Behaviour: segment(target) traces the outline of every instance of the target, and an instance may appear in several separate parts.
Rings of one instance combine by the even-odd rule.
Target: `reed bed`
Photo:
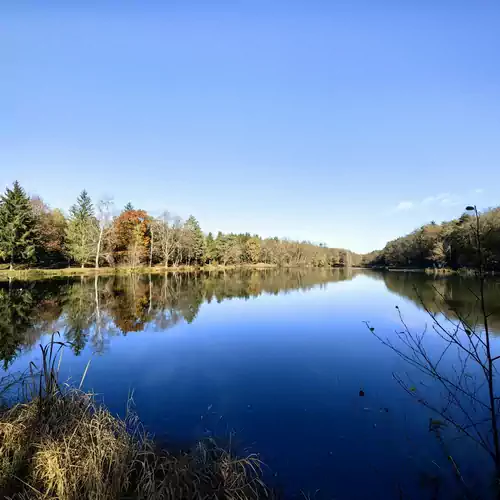
[[[81,390],[82,383],[77,387],[59,383],[58,377],[60,358],[64,344],[52,339],[49,345],[42,347],[42,366],[38,368],[32,364],[24,381],[25,400],[9,406],[0,411],[0,497],[15,500],[50,500],[181,499],[215,499],[240,500],[269,498],[270,492],[262,480],[262,463],[255,454],[239,459],[230,450],[220,448],[214,440],[200,442],[188,452],[174,454],[158,448],[152,436],[147,433],[133,410],[132,399],[124,420],[113,415],[97,401],[95,395]]]

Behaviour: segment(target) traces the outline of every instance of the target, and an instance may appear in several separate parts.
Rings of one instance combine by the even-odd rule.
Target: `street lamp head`
[[[468,211],[474,211],[475,209],[475,207],[473,206],[469,206],[471,205],[467,206],[465,210]]]

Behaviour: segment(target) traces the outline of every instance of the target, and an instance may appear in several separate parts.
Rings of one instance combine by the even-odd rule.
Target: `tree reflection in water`
[[[414,302],[420,309],[426,309],[432,313],[442,314],[449,319],[456,319],[456,310],[462,318],[466,318],[468,322],[481,328],[483,324],[480,305],[475,295],[479,294],[479,280],[468,277],[463,277],[456,275],[441,277],[435,277],[420,273],[396,272],[386,272],[384,273],[373,273],[375,278],[383,279],[387,289]],[[493,333],[500,333],[500,281],[493,277],[485,282],[485,299],[487,310],[490,315],[488,322]]]
[[[352,279],[353,270],[341,270],[274,269],[203,273],[167,273],[163,275],[132,274],[128,275],[82,277],[74,279],[57,279],[34,282],[0,283],[0,357],[6,369],[20,352],[35,345],[42,335],[59,331],[65,340],[71,343],[73,351],[77,356],[89,343],[95,352],[102,353],[110,336],[142,331],[146,328],[158,331],[164,331],[183,321],[191,323],[195,320],[202,304],[236,298],[246,299],[267,293],[276,294],[298,289],[307,290],[326,283]]]
[[[285,294],[294,290],[305,291],[331,283],[348,280],[361,274],[383,281],[387,289],[411,300],[421,308],[420,298],[431,312],[442,312],[449,317],[453,317],[452,307],[471,317],[480,313],[476,309],[477,302],[471,292],[478,285],[474,279],[455,276],[436,278],[420,273],[377,272],[348,269],[290,269],[248,270],[225,272],[147,274],[83,277],[72,279],[57,279],[33,282],[0,283],[0,357],[6,369],[22,350],[30,348],[38,342],[41,335],[59,331],[65,340],[70,341],[77,356],[87,345],[97,352],[102,354],[110,337],[145,330],[164,331],[183,321],[191,323],[195,320],[202,304],[233,299],[248,299],[264,294]],[[500,332],[500,282],[493,279],[487,283],[486,298],[489,309],[492,313],[491,322],[494,331]]]

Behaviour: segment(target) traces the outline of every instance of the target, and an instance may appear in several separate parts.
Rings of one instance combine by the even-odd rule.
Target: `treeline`
[[[365,255],[362,260],[362,264],[369,266],[379,266],[399,268],[449,268],[453,269],[468,268],[475,268],[478,264],[478,257],[477,244],[474,230],[477,222],[474,214],[466,212],[457,219],[439,224],[432,222],[421,227],[409,234],[389,242],[382,251]],[[481,249],[486,270],[500,270],[500,206],[486,211],[480,215],[479,222]]]
[[[345,249],[329,248],[325,245],[274,238],[265,238],[247,233],[235,234],[204,234],[196,218],[192,215],[185,221],[167,211],[156,217],[134,207],[129,203],[117,214],[110,200],[100,200],[95,205],[84,189],[67,215],[59,209],[51,209],[39,196],[29,197],[19,183],[15,182],[12,189],[8,188],[0,199],[0,261],[8,263],[11,269],[16,265],[47,267],[67,265],[91,266],[97,268],[101,266],[182,266],[264,264],[283,266],[345,267],[360,265],[361,256]]]

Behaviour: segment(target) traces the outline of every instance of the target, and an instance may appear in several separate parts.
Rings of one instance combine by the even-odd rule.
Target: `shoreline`
[[[42,278],[47,277],[67,277],[84,276],[107,275],[140,274],[157,274],[181,272],[218,271],[223,271],[239,269],[253,269],[257,270],[274,269],[278,267],[276,264],[272,264],[258,263],[260,264],[225,265],[212,265],[198,266],[188,265],[163,267],[165,266],[150,266],[130,267],[125,266],[117,267],[102,267],[98,268],[88,267],[69,267],[53,269],[47,268],[13,269],[0,269],[0,280],[33,278],[38,277]]]
[[[102,267],[98,268],[90,267],[39,268],[19,269],[10,270],[6,268],[0,268],[0,282],[4,281],[34,279],[55,278],[87,276],[105,276],[139,274],[154,274],[177,273],[202,272],[221,272],[237,270],[257,270],[284,269],[328,269],[332,270],[339,269],[366,269],[359,267],[319,267],[307,265],[290,265],[280,266],[276,264],[260,263],[254,264],[224,265],[210,265],[196,266],[192,265],[172,266],[167,267],[161,266],[155,266],[151,267],[147,266],[133,267],[124,266],[116,267]]]
[[[292,265],[280,266],[276,264],[258,263],[254,264],[222,265],[205,265],[199,266],[191,265],[171,266],[165,267],[161,265],[151,267],[147,266],[133,267],[124,266],[114,267],[103,267],[97,268],[89,267],[40,268],[18,269],[9,270],[0,268],[0,282],[15,280],[44,279],[51,278],[126,275],[135,274],[157,274],[203,272],[221,272],[237,270],[260,270],[300,268],[307,269],[351,269],[382,272],[422,273],[427,275],[444,276],[454,275],[471,276],[475,274],[474,270],[464,268],[455,270],[448,268],[437,269],[427,268],[404,268],[370,267],[353,266],[349,267],[318,267],[306,265]],[[496,272],[486,272],[490,276],[494,276]]]

